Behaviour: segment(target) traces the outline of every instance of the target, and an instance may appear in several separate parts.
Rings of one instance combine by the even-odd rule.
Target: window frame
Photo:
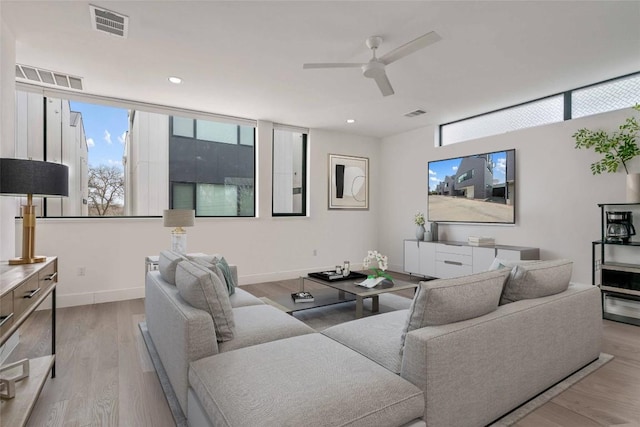
[[[438,147],[466,142],[476,139],[493,136],[498,134],[485,135],[454,142],[449,144],[443,144],[443,127],[492,114],[503,111],[516,108],[562,95],[564,99],[563,108],[563,121],[573,120],[572,99],[572,95],[574,91],[578,91],[606,84],[618,80],[626,79],[640,75],[640,71],[608,79],[568,90],[537,98],[527,101],[467,117],[438,125]],[[516,130],[527,129],[533,127],[537,126],[524,127]],[[617,110],[607,110],[597,114]],[[589,115],[584,115],[579,118],[591,116]]]
[[[272,168],[271,179],[271,213],[272,217],[307,217],[307,198],[308,194],[307,190],[308,172],[308,149],[309,131],[306,129],[300,129],[284,126],[279,126],[275,124],[272,133],[272,139],[271,143],[272,147],[272,155],[271,164]],[[275,150],[275,130],[284,130],[303,134],[302,135],[302,151],[301,155],[302,161],[302,181],[301,192],[302,196],[301,207],[301,212],[289,213],[278,213],[274,212],[274,172]]]
[[[56,88],[50,88],[23,82],[16,82],[15,91],[38,94],[42,99],[46,109],[46,102],[49,97],[70,101],[95,104],[103,106],[135,110],[141,112],[162,114],[168,116],[168,129],[169,137],[173,136],[173,121],[170,117],[177,116],[193,119],[194,133],[196,137],[196,120],[203,120],[224,123],[234,124],[238,126],[237,139],[237,146],[253,149],[253,215],[221,216],[207,216],[195,215],[204,218],[258,218],[258,208],[257,204],[258,186],[257,165],[258,161],[257,132],[258,120],[216,114],[170,106],[133,101],[119,98],[82,93]],[[109,219],[162,218],[161,212],[156,215],[87,216],[47,216],[47,197],[39,197],[42,201],[42,215],[37,218],[52,219]],[[253,131],[253,145],[241,144],[241,127],[251,127]],[[47,131],[46,111],[43,111],[43,135],[42,148],[46,162]],[[167,209],[172,206],[173,200],[172,181],[168,181],[169,187],[168,204]],[[180,182],[194,185],[195,190],[197,183]],[[179,136],[184,139],[189,137]]]

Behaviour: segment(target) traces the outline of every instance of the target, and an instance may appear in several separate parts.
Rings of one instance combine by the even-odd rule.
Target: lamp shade
[[[40,196],[68,196],[69,190],[68,175],[68,167],[64,165],[55,163],[41,161],[7,158],[0,158],[0,193],[7,195],[28,195],[28,194]]]
[[[194,210],[186,209],[171,209],[163,211],[163,215],[164,227],[189,227],[194,226],[195,212]]]

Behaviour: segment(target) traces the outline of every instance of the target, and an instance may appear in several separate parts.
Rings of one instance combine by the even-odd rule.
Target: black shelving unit
[[[625,300],[638,305],[638,313],[640,313],[640,241],[630,241],[626,243],[606,241],[606,212],[628,208],[627,210],[640,207],[640,203],[606,203],[598,205],[601,211],[601,239],[592,242],[592,284],[597,285],[598,271],[600,275],[599,285],[602,291],[602,298],[603,318],[624,323],[640,326],[640,318],[631,317],[606,311],[605,298],[610,297]],[[606,249],[607,245],[613,247],[617,246],[633,248],[638,248],[638,263],[622,263],[607,259]],[[596,254],[598,249],[600,250],[600,264],[598,269]]]

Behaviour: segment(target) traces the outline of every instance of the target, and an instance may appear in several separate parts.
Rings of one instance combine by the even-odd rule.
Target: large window
[[[533,101],[449,123],[440,126],[440,145],[447,145],[507,132],[571,119],[630,107],[640,102],[640,72],[635,74],[614,79]]]
[[[273,186],[272,215],[277,216],[306,216],[306,191],[307,131],[288,128],[275,125],[273,133]]]
[[[188,119],[174,116],[170,118],[169,156],[170,208],[195,209],[197,216],[255,216],[254,189],[255,152],[254,148],[255,128],[245,125],[198,119]]]
[[[69,167],[69,198],[36,200],[40,216],[160,216],[166,208],[194,208],[197,216],[254,216],[255,146],[255,121],[217,116],[210,119],[203,113],[194,113],[194,117],[171,115],[169,108],[157,107],[154,113],[127,102],[78,96],[79,100],[62,98],[58,92],[34,89],[33,92],[18,90],[16,94],[16,157],[63,163]]]

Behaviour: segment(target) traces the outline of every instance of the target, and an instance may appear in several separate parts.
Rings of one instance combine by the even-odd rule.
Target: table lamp
[[[169,209],[163,211],[164,227],[174,227],[171,233],[171,250],[182,254],[186,254],[186,247],[187,241],[186,230],[182,227],[189,227],[194,226],[195,212],[194,210],[184,209]]]
[[[7,158],[0,158],[0,194],[7,196],[27,196],[27,204],[22,206],[23,229],[22,250],[22,257],[9,260],[9,265],[30,264],[44,262],[47,257],[34,255],[35,251],[35,234],[36,218],[35,207],[33,203],[33,195],[49,197],[60,196],[64,197],[68,196],[69,188],[68,178],[69,174],[67,166],[60,164],[41,161]]]

